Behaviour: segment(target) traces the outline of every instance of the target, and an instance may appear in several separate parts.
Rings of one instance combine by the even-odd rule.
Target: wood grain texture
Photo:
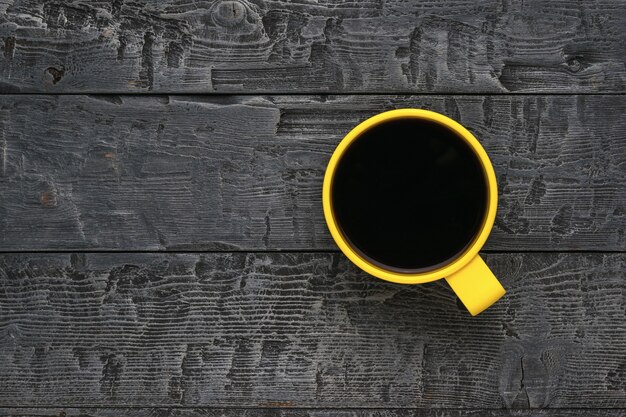
[[[600,0],[592,2],[504,1],[496,0],[423,2],[398,0],[351,2],[260,0],[177,1],[124,1],[14,0],[0,3],[0,92],[255,92],[532,92],[623,92],[626,81],[624,57],[626,10],[620,1]]]
[[[321,187],[325,166],[335,146],[354,125],[377,112],[397,107],[423,107],[445,113],[468,127],[484,145],[494,164],[499,183],[500,203],[496,222],[486,250],[626,250],[626,96],[209,96],[19,96],[0,96],[0,250],[68,249],[155,250],[336,250],[322,216]]]
[[[503,299],[475,319],[457,305],[454,295],[442,281],[414,287],[391,284],[363,274],[339,254],[273,253],[204,254],[17,254],[0,256],[0,406],[139,406],[196,405],[203,406],[288,407],[589,408],[626,408],[626,254],[492,254],[485,258],[509,292]]]
[[[305,409],[283,408],[261,408],[249,409],[239,408],[106,408],[0,408],[0,416],[7,417],[274,417],[422,417],[590,417],[626,417],[626,409],[562,409],[526,410],[518,409],[484,410],[414,409]],[[272,407],[282,407],[279,403]]]

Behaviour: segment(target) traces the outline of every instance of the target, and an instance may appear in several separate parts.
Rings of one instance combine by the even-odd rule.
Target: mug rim
[[[323,209],[326,222],[334,240],[341,250],[353,263],[366,272],[381,279],[397,283],[412,284],[431,282],[448,276],[460,270],[474,258],[485,243],[492,229],[497,209],[497,185],[495,173],[493,166],[486,152],[478,140],[464,127],[459,123],[444,115],[430,110],[410,108],[403,108],[383,112],[366,119],[353,128],[340,142],[334,151],[327,166],[324,177],[322,195]],[[378,125],[391,120],[413,118],[435,122],[451,130],[468,144],[479,160],[487,182],[487,210],[479,231],[465,249],[461,255],[437,268],[420,272],[399,272],[384,268],[371,262],[363,257],[353,248],[340,230],[334,215],[331,202],[331,192],[334,175],[339,162],[348,147],[366,131]]]

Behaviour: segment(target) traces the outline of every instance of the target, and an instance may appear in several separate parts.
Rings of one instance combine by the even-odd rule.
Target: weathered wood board
[[[476,1],[178,0],[0,0],[0,417],[505,417],[626,417],[626,5],[619,1],[480,0]],[[472,130],[492,158],[499,182],[500,208],[484,257],[509,291],[501,302],[472,319],[444,282],[402,287],[363,274],[339,253],[327,231],[321,209],[321,185],[325,166],[335,146],[354,124],[378,112],[400,107],[425,107],[448,115]]]
[[[625,92],[624,45],[626,41],[626,9],[621,1],[601,0],[590,2],[534,1],[513,2],[496,0],[427,2],[398,0],[351,2],[260,0],[177,1],[57,1],[19,0],[0,3],[0,92],[201,92],[257,92],[272,93],[299,92],[434,92],[457,93],[514,92]]]
[[[321,206],[321,185],[326,164],[337,142],[358,122],[378,112],[399,107],[421,107],[443,112],[467,126],[484,145],[494,164],[499,183],[500,202],[495,226],[486,250],[611,251],[626,249],[626,96],[212,96],[19,96],[0,96],[0,250],[89,250],[336,250],[326,227]]]
[[[420,286],[403,286],[384,282],[361,273],[340,254],[272,253],[203,254],[17,254],[0,256],[0,406],[167,406],[312,407],[527,408],[626,408],[626,345],[626,254],[490,254],[485,259],[510,292],[486,312],[474,318],[457,305],[453,293],[442,281]],[[555,415],[581,415],[573,411]]]
[[[626,417],[626,409],[555,409],[533,410],[516,409],[488,410],[411,409],[295,409],[280,403],[275,403],[270,406],[279,408],[131,408],[0,408],[0,416],[7,417],[590,417]]]

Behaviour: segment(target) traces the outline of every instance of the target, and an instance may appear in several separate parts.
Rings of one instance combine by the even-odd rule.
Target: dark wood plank
[[[337,249],[327,231],[321,208],[321,185],[326,163],[335,146],[354,124],[377,112],[398,107],[425,107],[448,114],[471,129],[487,149],[495,165],[501,196],[496,224],[486,250],[625,250],[626,208],[626,96],[226,96],[204,97],[178,96],[2,96],[0,106],[0,250],[66,249],[179,250]]]
[[[340,254],[272,253],[215,253],[211,254],[17,254],[0,256],[0,405],[5,406],[131,406],[186,405],[263,407],[278,403],[295,407],[590,408],[626,408],[626,345],[625,254],[493,254],[485,259],[509,290],[505,298],[475,319],[458,307],[454,295],[443,281],[421,286],[403,286],[384,282],[359,272]]]
[[[619,0],[600,0],[592,2],[548,2],[539,0],[519,2],[492,0],[472,1],[408,2],[400,0],[330,3],[326,1],[293,2],[280,0],[159,1],[56,1],[20,0],[0,6],[0,37],[2,41],[0,60],[0,92],[34,91],[39,92],[346,92],[623,92],[626,80],[623,45],[626,41],[626,10]]]
[[[510,409],[496,410],[461,410],[439,409],[305,409],[283,408],[255,408],[251,409],[239,408],[98,408],[0,408],[0,416],[7,417],[239,417],[351,417],[590,417],[626,417],[626,409],[555,409],[531,410]],[[289,407],[289,405],[277,403],[272,407]]]

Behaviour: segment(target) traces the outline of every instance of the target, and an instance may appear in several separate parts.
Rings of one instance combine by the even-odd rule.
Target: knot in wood
[[[62,65],[61,68],[49,67],[45,70],[48,75],[52,77],[52,80],[51,80],[53,84],[57,84],[63,77],[65,73],[65,69]]]
[[[212,18],[217,25],[227,27],[234,27],[240,24],[246,17],[247,11],[246,7],[242,2],[235,0],[224,0],[218,2],[211,8]]]
[[[570,71],[575,73],[580,71],[582,68],[582,64],[579,59],[575,58],[571,58],[573,59],[569,59],[566,63]]]

